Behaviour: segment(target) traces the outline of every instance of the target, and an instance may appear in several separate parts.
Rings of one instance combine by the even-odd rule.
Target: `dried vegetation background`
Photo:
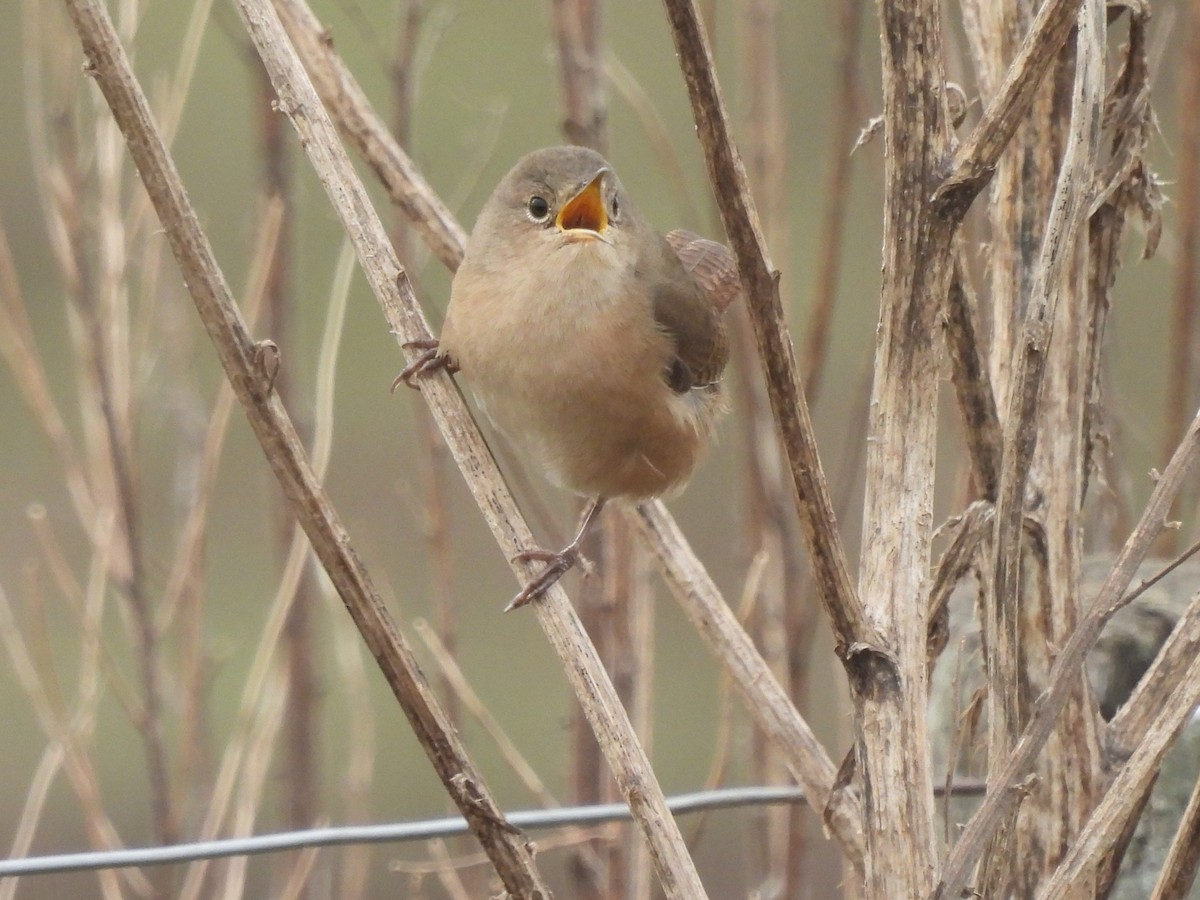
[[[0,881],[0,896],[326,896],[795,897],[1120,896],[1119,867],[1164,756],[1200,702],[1195,575],[1177,573],[1154,641],[1117,700],[1085,682],[1085,661],[1107,621],[1196,539],[1200,269],[1200,2],[918,0],[637,4],[637,11],[592,0],[507,5],[236,0],[233,4],[24,0],[6,12],[0,191],[0,350],[5,366],[0,605],[5,733],[0,812],[10,856],[187,841],[342,823],[464,815],[472,836],[393,849],[364,846]],[[516,584],[502,560],[567,532],[574,511],[477,426],[455,383],[441,374],[410,396],[387,393],[405,342],[431,335],[475,209],[517,154],[564,139],[602,149],[660,227],[686,226],[730,242],[744,286],[726,439],[681,501],[607,512],[590,579],[569,579],[529,610],[500,614]],[[665,793],[734,784],[797,785],[806,802],[673,818]],[[504,823],[505,810],[608,801],[628,802],[636,823],[523,834]],[[1195,873],[1198,793],[1148,883],[1158,898],[1185,896]],[[1133,665],[1112,637],[1091,665],[1098,684]]]

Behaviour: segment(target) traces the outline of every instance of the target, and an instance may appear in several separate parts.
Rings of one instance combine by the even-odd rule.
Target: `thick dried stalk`
[[[259,367],[254,348],[156,127],[104,6],[96,0],[67,0],[66,5],[82,41],[89,73],[95,77],[121,129],[205,325],[271,467],[283,487],[316,552],[359,627],[441,778],[487,851],[510,893],[523,897],[548,896],[528,852],[506,824],[425,683],[413,657],[352,549],[345,531],[313,473],[292,424]]]
[[[863,783],[868,895],[918,897],[932,887],[936,855],[929,746],[925,728],[927,611],[931,544],[938,381],[937,320],[952,277],[948,233],[925,201],[949,146],[949,117],[943,88],[941,7],[933,0],[881,4],[881,40],[883,55],[885,144],[884,269],[869,428],[860,589],[869,617],[884,639],[848,669],[856,707],[856,755]]]
[[[1059,301],[1071,272],[1075,249],[1086,224],[1099,151],[1100,114],[1104,93],[1104,3],[1089,0],[1079,12],[1075,72],[1069,133],[1018,345],[1004,430],[1004,448],[996,508],[992,569],[993,588],[986,614],[989,741],[989,782],[993,782],[1022,729],[1023,720],[1020,695],[1024,665],[1020,645],[1021,557],[1025,494],[1039,434],[1039,413],[1042,409],[1042,387]],[[988,849],[985,873],[1006,880],[1014,871],[1007,849],[1011,828],[1003,828]],[[1001,885],[991,885],[992,889],[1003,893]],[[1077,335],[1068,335],[1066,340],[1077,341]],[[1079,472],[1076,460],[1070,466]]]
[[[1135,530],[1129,537],[1104,585],[1077,628],[1059,654],[1049,677],[1047,692],[1040,697],[1029,722],[1001,770],[989,783],[989,792],[983,803],[967,824],[945,865],[938,885],[933,895],[936,900],[958,897],[986,843],[1021,797],[1020,782],[1029,775],[1065,704],[1075,689],[1076,680],[1087,655],[1107,621],[1128,601],[1126,589],[1158,534],[1165,526],[1170,508],[1200,451],[1200,418],[1198,414],[1156,485]]]
[[[279,95],[281,109],[289,116],[358,253],[359,259],[395,334],[403,342],[429,339],[429,332],[406,275],[395,256],[382,225],[339,142],[333,126],[268,0],[238,0],[239,9]],[[703,897],[704,891],[654,774],[611,684],[564,591],[557,589],[533,606],[539,622],[556,652],[591,723],[624,797],[648,841],[663,889],[669,897]],[[423,391],[455,457],[506,556],[511,559],[535,543],[459,394],[445,373],[422,380]],[[514,571],[524,580],[540,569],[537,562],[514,562]]]

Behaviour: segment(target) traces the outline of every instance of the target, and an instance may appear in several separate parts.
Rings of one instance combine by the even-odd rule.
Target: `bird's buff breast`
[[[639,499],[667,494],[682,486],[697,464],[721,402],[716,392],[673,393],[661,376],[672,352],[670,340],[655,327],[649,299],[610,290],[611,279],[589,278],[588,270],[575,267],[569,295],[562,291],[563,278],[542,278],[524,268],[503,293],[496,290],[496,278],[476,279],[468,269],[459,271],[441,345],[460,368],[478,402],[498,429],[542,466],[551,480],[580,494]]]

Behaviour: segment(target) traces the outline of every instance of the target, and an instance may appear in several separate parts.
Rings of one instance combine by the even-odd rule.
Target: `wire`
[[[7,877],[183,863],[204,859],[255,855],[307,848],[361,844],[410,842],[468,834],[467,824],[461,816],[401,823],[315,828],[247,837],[142,848],[49,855],[0,861],[0,878]],[[681,814],[754,805],[794,804],[806,802],[800,788],[752,786],[687,793],[668,798],[667,804],[672,813]],[[508,824],[528,831],[631,820],[630,810],[624,803],[512,812],[505,817]],[[951,786],[951,793],[959,796],[984,794],[985,786],[982,782],[965,780]],[[944,793],[940,786],[935,786],[935,794]]]
[[[176,844],[168,846],[50,855],[0,861],[0,877],[71,872],[191,862],[196,860],[262,854],[314,847],[417,841],[467,834],[469,828],[461,816],[401,823],[317,828],[268,834],[243,838]],[[668,807],[676,814],[763,804],[804,803],[804,795],[800,789],[792,787],[743,787],[682,794],[668,799]],[[512,812],[505,817],[511,825],[528,830],[549,829],[575,825],[597,824],[632,819],[628,805],[618,803],[601,805]]]

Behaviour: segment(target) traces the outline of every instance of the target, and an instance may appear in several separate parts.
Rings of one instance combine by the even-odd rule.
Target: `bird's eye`
[[[611,213],[610,218],[615,221],[619,219],[620,211],[620,206],[618,197],[614,195],[611,204]]]
[[[549,215],[550,207],[548,201],[541,196],[535,195],[529,201],[527,205],[528,216],[535,222],[540,223],[546,221]]]

